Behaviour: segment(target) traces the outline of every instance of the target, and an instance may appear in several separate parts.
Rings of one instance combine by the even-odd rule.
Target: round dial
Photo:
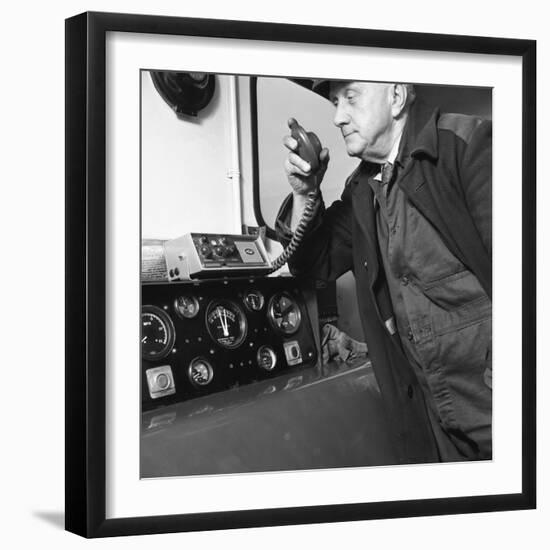
[[[174,308],[178,316],[183,319],[187,318],[188,319],[194,318],[198,314],[199,310],[199,303],[196,297],[187,295],[183,295],[176,298],[174,304]]]
[[[247,321],[243,310],[234,302],[227,300],[217,300],[209,304],[206,314],[206,321],[207,329],[212,339],[221,346],[228,349],[233,349],[239,347],[245,339],[247,331]]]
[[[269,302],[268,313],[268,318],[272,326],[279,332],[286,335],[294,334],[299,329],[301,321],[301,312],[297,302],[288,292],[281,292],[274,295]]]
[[[274,370],[277,362],[277,358],[273,350],[269,346],[261,345],[257,352],[257,364],[262,368],[268,371]]]
[[[213,367],[205,358],[198,357],[193,359],[188,368],[188,376],[193,385],[198,386],[206,386],[212,381],[214,374]]]
[[[166,312],[155,306],[150,305],[142,306],[141,319],[141,341],[142,357],[149,360],[155,360],[163,358],[172,350],[175,339],[175,329],[172,321]]]
[[[261,311],[264,306],[265,302],[264,297],[262,293],[258,291],[250,291],[245,294],[244,298],[244,302],[248,309],[252,311]]]

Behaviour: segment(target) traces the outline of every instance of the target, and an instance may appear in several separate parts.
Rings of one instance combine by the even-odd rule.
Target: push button
[[[289,342],[284,342],[283,347],[284,347],[285,357],[289,366],[293,366],[302,363],[302,359],[301,350],[297,341],[291,341]]]
[[[166,396],[175,394],[176,392],[175,384],[173,374],[170,365],[164,365],[159,367],[148,369],[146,371],[146,375],[150,398],[155,399]]]
[[[166,390],[170,385],[170,380],[168,376],[164,373],[163,373],[156,375],[156,381],[155,379],[156,384],[160,391],[161,390]]]

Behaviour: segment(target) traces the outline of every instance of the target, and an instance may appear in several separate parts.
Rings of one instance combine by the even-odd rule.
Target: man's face
[[[373,162],[383,162],[391,150],[394,137],[392,133],[393,121],[391,106],[391,84],[356,82],[333,82],[330,86],[330,99],[335,106],[334,124],[341,129],[347,151],[349,155]]]

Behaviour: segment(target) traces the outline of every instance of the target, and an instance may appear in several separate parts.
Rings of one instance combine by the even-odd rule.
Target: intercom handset
[[[302,216],[294,232],[290,242],[282,253],[272,264],[272,271],[276,271],[286,263],[292,256],[298,248],[306,233],[307,228],[314,217],[320,204],[319,186],[315,184],[314,188],[307,193],[307,199]],[[315,133],[306,131],[294,118],[290,118],[288,124],[291,131],[291,136],[297,141],[298,145],[295,151],[301,158],[310,164],[311,168],[311,175],[315,175],[321,165],[320,154],[322,150],[321,142]]]
[[[311,168],[311,173],[313,174],[320,168],[320,161],[319,157],[322,147],[320,140],[315,133],[306,131],[294,118],[290,118],[288,124],[291,131],[291,136],[297,141],[298,145],[296,152],[301,158],[310,164]]]

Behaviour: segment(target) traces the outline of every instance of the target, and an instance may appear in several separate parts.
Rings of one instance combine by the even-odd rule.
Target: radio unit
[[[180,237],[164,242],[164,253],[169,281],[186,280],[201,278],[211,278],[230,275],[263,275],[268,273],[272,270],[268,255],[260,236],[201,233],[188,233]]]

